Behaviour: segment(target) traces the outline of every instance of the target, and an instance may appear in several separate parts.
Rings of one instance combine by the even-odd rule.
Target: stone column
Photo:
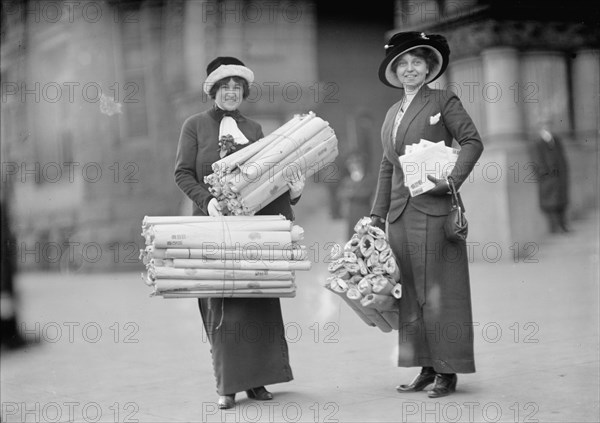
[[[597,157],[600,139],[599,134],[600,98],[600,51],[596,49],[585,49],[577,52],[572,64],[572,92],[574,129],[573,142],[569,144],[568,155],[571,164],[569,174],[571,183],[570,187],[571,191],[569,209],[572,215],[576,215],[596,205],[598,200]]]
[[[479,73],[473,67],[473,59],[458,63],[458,73],[455,65],[453,74],[461,84],[478,82],[475,98],[479,104],[480,118],[484,123],[479,128],[485,150],[469,178],[462,188],[467,210],[469,210],[470,236],[473,247],[470,255],[476,260],[495,261],[518,261],[526,258],[532,243],[537,243],[545,230],[545,224],[538,205],[537,185],[528,180],[530,160],[528,141],[524,133],[522,103],[518,101],[521,71],[518,52],[515,48],[503,47],[487,49],[482,52]],[[473,113],[476,119],[476,108]]]
[[[595,145],[598,146],[599,134],[598,121],[600,114],[600,51],[592,49],[578,51],[572,63],[572,86],[573,90],[572,95],[574,115],[574,129],[576,141],[584,142],[591,142]]]
[[[203,83],[206,76],[206,67],[208,63],[212,58],[208,58],[209,53],[207,47],[207,27],[212,27],[212,32],[216,32],[214,23],[219,17],[217,3],[213,1],[193,1],[185,3],[183,35],[183,42],[186,86],[192,91],[201,93],[203,88]]]
[[[487,141],[491,143],[500,141],[507,142],[515,141],[522,134],[523,126],[522,112],[519,101],[515,101],[515,91],[518,87],[520,82],[520,70],[518,53],[516,49],[507,47],[485,49],[482,54],[483,78],[480,95],[483,102],[486,126],[485,134]]]
[[[526,118],[526,129],[531,133],[535,132],[541,120],[549,120],[554,131],[564,136],[570,132],[571,127],[569,105],[569,99],[567,69],[567,61],[565,55],[559,52],[537,51],[530,51],[522,55],[522,64],[521,94],[519,99],[523,106],[524,114]]]
[[[471,57],[453,61],[451,65],[450,77],[446,87],[455,92],[460,99],[465,109],[470,115],[478,130],[481,134],[488,133],[485,118],[484,87],[486,83],[483,73],[482,62],[481,58],[477,57]]]

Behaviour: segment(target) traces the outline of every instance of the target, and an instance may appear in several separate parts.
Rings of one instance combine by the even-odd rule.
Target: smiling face
[[[405,88],[415,88],[421,86],[424,82],[429,70],[429,68],[425,59],[419,56],[407,52],[402,55],[396,60],[394,65],[396,66],[395,72],[399,80]]]
[[[233,78],[231,78],[220,85],[215,94],[215,102],[220,109],[230,111],[237,110],[241,104],[243,99],[244,89],[241,83]]]

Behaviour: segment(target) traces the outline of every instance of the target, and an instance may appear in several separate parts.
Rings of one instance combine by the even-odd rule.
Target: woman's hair
[[[418,47],[405,52],[413,55],[422,59],[426,62],[429,71],[440,65],[439,64],[439,60],[437,56],[432,49],[424,47]],[[398,55],[392,62],[391,66],[391,70],[395,73],[398,66],[399,60],[402,55]]]
[[[228,84],[229,80],[233,80],[236,83],[241,85],[243,90],[243,99],[246,99],[249,95],[249,85],[247,80],[241,77],[237,76],[229,76],[219,80],[213,84],[209,91],[210,98],[214,100],[216,96],[217,91],[223,86]]]

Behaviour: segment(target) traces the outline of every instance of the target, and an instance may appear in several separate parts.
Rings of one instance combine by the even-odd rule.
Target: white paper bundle
[[[334,247],[332,254],[334,261],[327,267],[330,274],[325,284],[325,288],[339,295],[355,312],[368,325],[377,327],[385,333],[399,328],[398,300],[402,294],[400,279],[400,271],[392,252],[384,231],[372,225],[370,217],[364,217],[359,220],[355,226],[355,232],[350,240],[342,247]]]
[[[143,278],[146,284],[154,288],[153,294],[165,298],[244,297],[252,298],[291,297],[295,295],[295,271],[311,270],[311,262],[307,260],[306,247],[300,244],[303,238],[303,229],[280,215],[274,216],[237,216],[195,217],[145,216],[142,225],[142,235],[147,246],[139,252],[147,271]]]
[[[410,195],[413,197],[425,193],[433,188],[436,185],[426,177],[431,175],[438,179],[444,179],[450,174],[455,165],[460,150],[456,148],[447,147],[443,140],[436,143],[427,140],[421,139],[419,143],[406,146],[405,154],[399,157],[400,162],[405,178],[405,184],[409,189]]]
[[[334,161],[338,154],[337,138],[333,130],[326,121],[310,112],[304,115],[298,115],[270,134],[245,148],[231,154],[212,164],[213,173],[204,178],[211,193],[230,214],[238,216],[244,215],[251,216],[288,190],[287,181],[298,173],[307,178],[321,170]]]

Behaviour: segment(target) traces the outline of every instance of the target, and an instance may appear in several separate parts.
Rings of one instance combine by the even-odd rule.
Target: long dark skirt
[[[473,330],[467,250],[465,242],[455,243],[446,241],[442,227],[447,216],[434,216],[428,215],[414,208],[409,202],[400,218],[388,226],[388,234],[391,247],[400,265],[403,296],[400,301],[399,349],[398,367],[432,367],[439,373],[475,373],[473,345]]]
[[[288,347],[284,335],[284,328],[279,298],[262,298],[258,299],[246,298],[212,298],[198,300],[204,326],[209,338],[218,394],[223,395],[236,393],[256,387],[291,381],[293,377],[289,362]]]

